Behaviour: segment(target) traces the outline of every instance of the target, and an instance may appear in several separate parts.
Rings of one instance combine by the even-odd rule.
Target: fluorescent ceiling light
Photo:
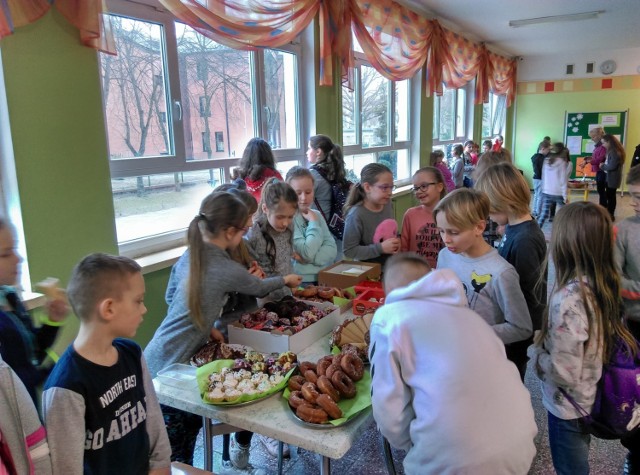
[[[582,13],[570,14],[551,16],[509,21],[509,26],[513,28],[537,24],[574,21],[592,19],[596,18],[605,11],[592,11]]]

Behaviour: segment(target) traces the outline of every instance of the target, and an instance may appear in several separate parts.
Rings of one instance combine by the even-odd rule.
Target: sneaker
[[[278,458],[278,449],[279,441],[275,439],[271,438],[258,434],[256,434],[259,440],[262,444],[269,455],[274,458]],[[290,450],[288,444],[283,444],[283,458],[290,457]]]
[[[235,466],[231,460],[227,461],[222,460],[221,464],[220,475],[267,475],[267,473],[264,469],[260,468],[253,467],[251,464],[247,463],[246,467],[241,469]]]
[[[236,441],[235,434],[232,434],[230,438],[230,443],[229,450],[230,460],[236,468],[243,469],[248,466],[249,462],[249,452],[250,446],[242,446]]]

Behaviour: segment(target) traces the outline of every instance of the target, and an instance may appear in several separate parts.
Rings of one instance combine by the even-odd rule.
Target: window
[[[501,96],[490,93],[489,98],[489,102],[483,104],[482,129],[482,135],[483,139],[490,139],[497,135],[504,135],[506,122],[506,96],[502,95]]]
[[[472,122],[468,112],[473,110],[472,106],[469,102],[473,95],[469,93],[472,82],[460,88],[456,89],[448,88],[444,85],[443,95],[434,97],[433,145],[433,150],[439,149],[444,151],[446,158],[451,158],[451,150],[454,144],[465,141],[471,134],[471,132],[466,125]]]
[[[171,15],[138,3],[113,0],[108,3],[118,56],[100,55],[103,101],[106,121],[117,234],[121,252],[132,256],[156,250],[154,242],[159,241],[161,247],[170,247],[183,239],[185,229],[204,197],[215,187],[229,179],[231,169],[236,166],[249,139],[258,136],[265,138],[272,147],[279,163],[288,164],[304,156],[300,138],[301,103],[298,86],[300,46],[294,43],[278,50],[261,49],[251,52],[231,49],[208,39],[190,27],[175,21]]]
[[[408,80],[396,82],[386,79],[365,61],[363,55],[356,53],[358,60],[355,72],[355,90],[349,90],[346,86],[342,86],[343,132],[343,145],[346,165],[349,179],[358,181],[361,169],[368,163],[377,162],[385,164],[392,170],[395,180],[407,180],[411,177],[410,148],[410,84]],[[359,51],[358,47],[354,45],[354,51]]]

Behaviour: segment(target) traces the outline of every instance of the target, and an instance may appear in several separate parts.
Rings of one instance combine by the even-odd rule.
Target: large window
[[[504,135],[506,120],[506,96],[500,96],[490,93],[489,102],[483,104],[482,129],[482,135],[483,139],[489,139],[498,134],[500,135]]]
[[[410,152],[410,85],[408,80],[396,82],[386,79],[360,57],[355,73],[355,87],[352,91],[343,85],[342,90],[343,124],[343,143],[347,170],[350,179],[359,180],[360,171],[367,163],[376,162],[385,164],[392,170],[395,180],[404,180],[410,178],[411,173]]]
[[[472,129],[467,125],[472,123],[472,115],[473,108],[471,103],[473,96],[471,87],[474,84],[470,83],[458,89],[448,88],[444,85],[443,95],[434,97],[433,145],[433,150],[438,149],[444,151],[447,160],[452,156],[451,151],[454,145],[466,141],[472,134]]]
[[[239,51],[216,43],[164,13],[143,5],[115,0],[109,3],[118,56],[100,55],[101,73],[118,241],[123,252],[130,254],[154,250],[154,240],[167,246],[182,238],[184,229],[195,214],[202,199],[216,186],[228,180],[232,168],[236,165],[249,139],[259,136],[270,142],[279,162],[288,167],[303,154],[300,137],[298,84],[299,68],[299,46],[291,45],[280,50]]]

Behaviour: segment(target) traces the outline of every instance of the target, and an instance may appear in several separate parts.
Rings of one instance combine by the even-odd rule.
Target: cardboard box
[[[321,270],[318,275],[319,284],[323,286],[334,287],[342,289],[353,286],[364,280],[372,280],[379,279],[381,274],[381,268],[380,264],[376,263],[353,261],[347,261],[343,260]]]
[[[378,301],[385,298],[385,294],[382,290],[370,289],[365,291],[354,299],[353,304],[353,311],[354,315],[363,315],[372,309],[374,310],[384,304]],[[370,301],[373,297],[377,301]]]
[[[383,290],[382,282],[378,281],[363,281],[355,285],[354,289],[356,294],[360,294],[366,291],[371,289],[378,290]]]
[[[299,332],[292,335],[284,334],[280,332],[276,331],[269,332],[245,328],[240,322],[236,322],[228,326],[228,335],[230,343],[247,345],[260,352],[275,352],[279,353],[287,351],[291,351],[297,354],[310,346],[319,339],[331,332],[334,327],[342,323],[344,318],[338,307],[336,309],[315,323],[310,325]],[[307,303],[316,305],[315,303],[307,302]],[[327,337],[327,347],[329,342]],[[316,306],[324,306],[321,304]]]

